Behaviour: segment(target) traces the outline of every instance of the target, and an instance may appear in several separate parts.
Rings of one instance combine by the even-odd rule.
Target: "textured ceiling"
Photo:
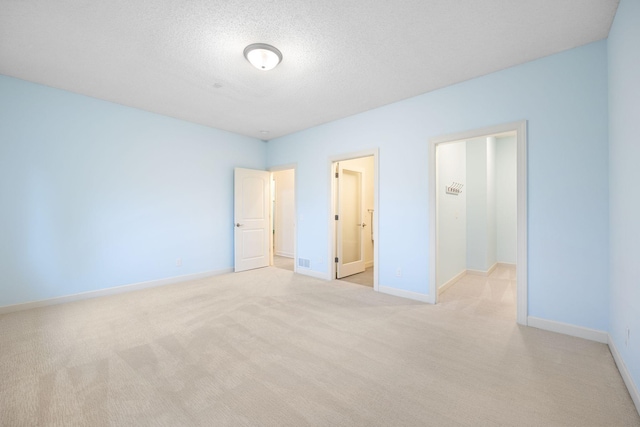
[[[594,41],[606,38],[619,0],[289,0],[107,0],[0,0],[0,73],[19,78],[262,139],[271,139]],[[243,57],[243,48],[255,42],[274,44],[284,55],[283,63],[268,73],[254,69]]]

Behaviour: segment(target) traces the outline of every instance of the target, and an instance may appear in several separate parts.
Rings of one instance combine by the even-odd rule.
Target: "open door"
[[[269,266],[270,250],[269,189],[270,181],[270,173],[265,171],[238,168],[234,170],[234,244],[235,249],[234,266],[236,272]]]
[[[337,267],[336,271],[338,279],[365,271],[364,246],[365,234],[363,230],[367,225],[363,219],[364,194],[363,185],[363,180],[364,171],[353,168],[344,168],[342,163],[337,163],[338,190],[337,205],[338,216],[337,221]]]

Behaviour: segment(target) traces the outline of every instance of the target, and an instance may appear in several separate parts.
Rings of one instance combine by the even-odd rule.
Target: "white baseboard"
[[[473,275],[486,277],[490,275],[494,272],[496,268],[501,267],[515,267],[515,264],[496,262],[486,271],[468,269],[461,272],[442,285],[438,289],[438,296],[444,292],[451,286],[461,279],[466,275]]]
[[[415,300],[423,302],[430,303],[431,300],[428,294],[423,294],[399,289],[385,286],[379,286],[378,289],[379,292],[399,297]]]
[[[608,333],[604,331],[587,328],[570,324],[544,319],[531,316],[528,316],[527,321],[527,325],[536,328],[581,338],[602,343],[608,343]]]
[[[467,274],[467,270],[464,270],[443,284],[439,287],[437,292],[439,296],[459,280],[463,278]]]
[[[497,268],[499,264],[496,261],[487,271],[487,276],[488,276],[492,273],[493,273],[496,268]]]
[[[275,251],[274,255],[279,256],[285,257],[288,258],[294,258],[294,254],[292,253],[280,251]]]
[[[312,270],[304,268],[297,268],[296,273],[312,277],[323,280],[332,280],[328,277],[330,273],[319,272]]]
[[[226,268],[228,269],[215,270],[166,278],[107,288],[53,298],[10,305],[0,307],[0,314],[10,313],[35,308],[61,304],[76,301],[129,292],[154,287],[199,279],[233,272],[233,268]]]
[[[488,276],[498,267],[498,263],[496,262],[486,271],[467,269],[466,272],[467,274],[481,276]]]
[[[617,349],[613,340],[609,334],[607,334],[608,338],[608,342],[609,348],[619,371],[622,378],[626,386],[639,414],[640,414],[640,393],[629,372],[624,361],[621,356]]]

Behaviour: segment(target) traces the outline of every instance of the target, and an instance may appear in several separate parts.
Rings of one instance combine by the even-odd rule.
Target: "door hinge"
[[[335,178],[339,178],[339,173],[337,172],[335,172]]]
[[[335,220],[339,220],[339,216],[337,215],[335,215]]]
[[[338,257],[335,257],[335,263],[338,263],[339,262]]]

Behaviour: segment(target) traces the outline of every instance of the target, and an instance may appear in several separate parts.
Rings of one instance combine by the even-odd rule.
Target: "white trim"
[[[516,125],[517,161],[517,250],[516,269],[517,305],[516,309],[517,323],[527,326],[528,314],[528,211],[527,202],[528,198],[527,169],[527,121],[521,121]]]
[[[274,255],[289,258],[295,258],[295,254],[294,253],[279,251],[275,251]]]
[[[488,277],[496,268],[501,267],[515,267],[515,264],[503,263],[499,263],[497,262],[486,271],[475,270],[469,269],[464,270],[446,282],[442,285],[438,287],[438,296],[439,296],[459,280],[468,275],[473,275],[477,276]]]
[[[285,170],[297,169],[297,163],[293,162],[295,163],[291,163],[282,165],[272,166],[268,168],[269,173],[270,172],[287,171]]]
[[[275,185],[275,180],[274,173],[270,171],[269,178],[269,266],[274,266],[275,246],[274,236],[275,222],[274,224],[275,212],[274,199],[275,195],[274,191]],[[295,269],[295,262],[294,264],[294,271]]]
[[[224,268],[226,269],[215,270],[166,278],[118,286],[74,294],[17,304],[4,306],[0,307],[0,314],[5,314],[35,308],[61,304],[76,301],[124,293],[182,282],[190,281],[233,272],[233,268]]]
[[[487,271],[468,269],[466,270],[467,274],[472,275],[488,277],[498,266],[498,263],[494,263]]]
[[[436,183],[437,179],[436,168],[437,163],[436,156],[436,151],[437,141],[433,139],[429,142],[428,151],[428,195],[429,199],[428,203],[429,239],[429,257],[428,261],[429,269],[429,292],[432,298],[429,302],[433,304],[437,304],[437,250],[438,246],[437,223],[437,210]]]
[[[336,265],[334,261],[335,256],[335,244],[336,234],[334,214],[335,210],[335,202],[333,197],[335,189],[335,183],[333,165],[336,162],[372,156],[374,157],[374,175],[373,179],[374,187],[374,199],[373,232],[376,240],[373,249],[373,275],[374,283],[373,287],[374,291],[380,291],[379,286],[379,257],[378,259],[380,235],[378,227],[379,221],[379,149],[375,148],[364,150],[332,156],[328,157],[328,171],[327,175],[329,180],[328,193],[328,204],[329,208],[328,225],[328,255],[329,269],[327,281],[336,277]]]
[[[468,270],[464,270],[443,284],[438,288],[438,296],[439,296],[459,280],[466,276],[468,274]]]
[[[312,270],[303,268],[299,268],[296,273],[299,274],[323,280],[327,280],[327,281],[331,280],[330,276],[328,276],[328,273],[319,272]]]
[[[427,294],[418,293],[390,287],[384,286],[379,286],[379,292],[395,296],[414,300],[427,303],[430,303],[431,300],[429,295]]]
[[[616,347],[614,342],[610,334],[608,334],[608,340],[607,342],[612,355],[617,367],[624,382],[635,405],[637,411],[640,415],[640,393],[629,372],[624,361]]]
[[[563,334],[581,338],[606,344],[608,341],[608,333],[604,331],[583,327],[566,323],[530,316],[528,316],[528,326],[540,329]]]
[[[486,271],[475,270],[469,269],[464,270],[446,282],[442,285],[438,287],[438,296],[439,296],[459,280],[468,275],[473,275],[477,276],[488,277],[495,269],[499,267],[508,268],[512,267],[515,268],[515,264],[505,263],[499,263],[497,262]]]
[[[437,285],[436,281],[437,257],[437,221],[436,176],[436,146],[440,144],[454,142],[509,132],[516,131],[517,157],[517,290],[516,319],[518,324],[527,325],[528,317],[528,299],[527,230],[527,120],[515,122],[431,138],[429,142],[428,153],[428,164],[429,184],[428,188],[429,208],[429,292],[433,303],[437,303]]]

